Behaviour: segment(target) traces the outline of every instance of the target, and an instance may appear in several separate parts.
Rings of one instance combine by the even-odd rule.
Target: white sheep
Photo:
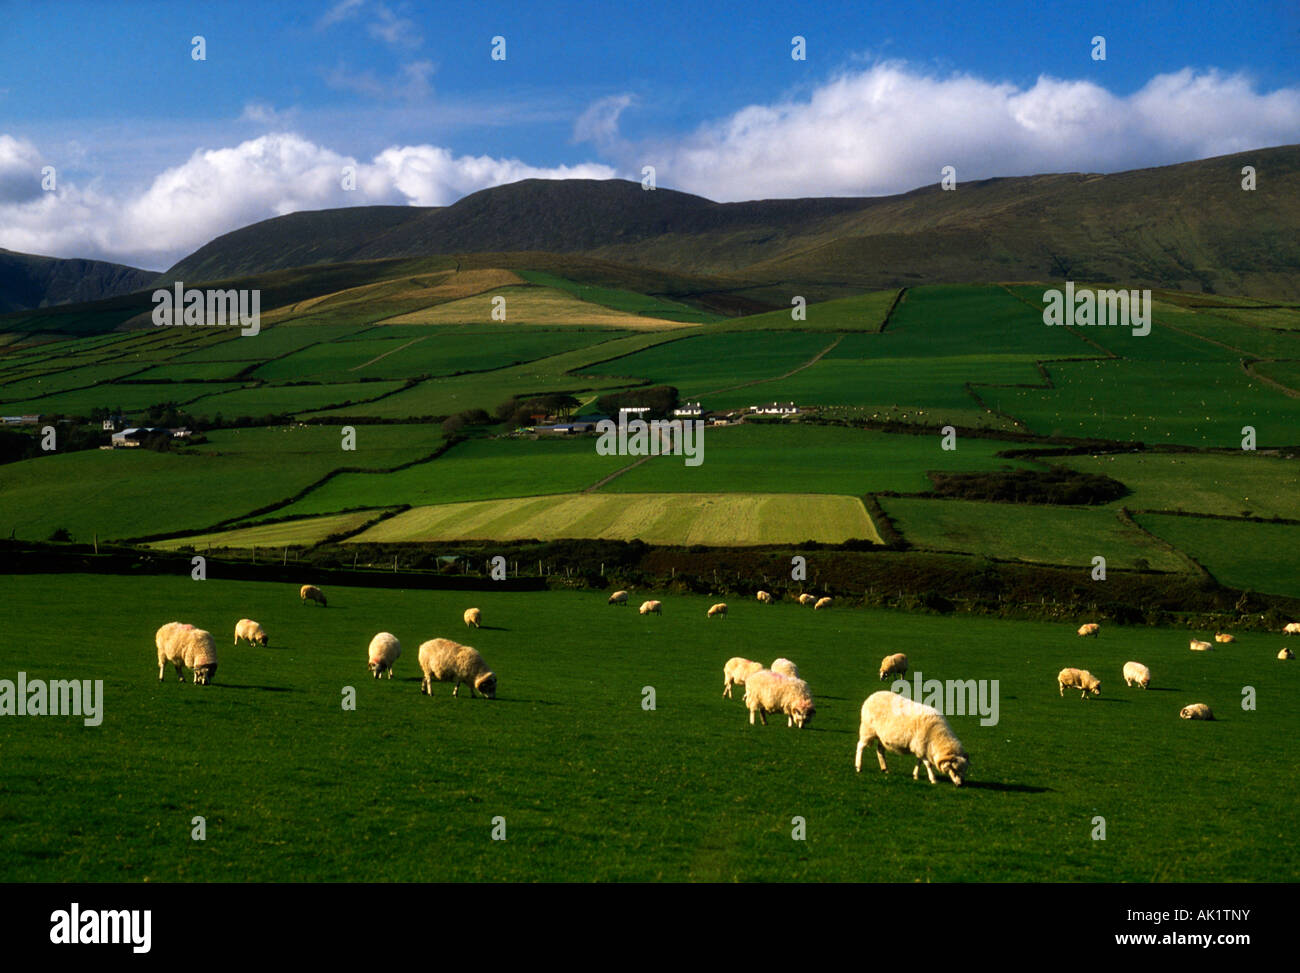
[[[919,770],[924,766],[932,785],[936,783],[935,769],[948,776],[956,786],[961,786],[969,768],[970,760],[962,745],[941,713],[936,709],[893,692],[883,690],[874,693],[865,700],[861,709],[859,736],[855,757],[855,770],[860,773],[863,751],[874,744],[881,772],[887,772],[884,750],[898,754],[912,754],[917,760],[912,779],[919,779]]]
[[[662,603],[657,600],[649,600],[642,603],[639,609],[639,614],[646,615],[653,613],[662,615]]]
[[[217,669],[217,656],[214,639],[210,633],[186,623],[173,622],[160,627],[156,634],[157,657],[159,668],[159,681],[163,680],[166,666],[169,661],[173,665],[179,681],[184,682],[183,667],[192,670],[194,684],[205,685],[211,683]]]
[[[814,605],[814,610],[819,610],[830,607],[833,599],[828,596],[817,600]]]
[[[756,712],[766,727],[766,713],[785,713],[788,719],[787,725],[802,728],[807,725],[815,714],[815,707],[807,682],[762,669],[748,676],[746,681],[745,702],[749,710],[751,726]]]
[[[1300,622],[1292,622],[1285,625],[1283,629],[1283,634],[1300,634]]]
[[[497,686],[497,677],[487,666],[479,652],[475,649],[444,638],[435,638],[422,644],[419,649],[419,662],[424,675],[421,688],[422,693],[432,696],[432,681],[453,682],[453,696],[458,695],[459,684],[467,684],[473,699],[476,689],[488,699],[494,699]]]
[[[792,678],[796,679],[800,678],[797,665],[792,661],[787,658],[781,657],[773,661],[769,669],[773,672]]]
[[[1233,635],[1224,633],[1216,633],[1214,637],[1216,642],[1226,644],[1235,642],[1235,638]]]
[[[1139,662],[1129,661],[1124,664],[1123,675],[1127,686],[1131,687],[1135,682],[1143,689],[1148,689],[1151,676],[1149,668]]]
[[[1277,660],[1293,660],[1294,656],[1293,651],[1287,647],[1283,647],[1279,652],[1277,656]]]
[[[763,669],[762,664],[742,657],[732,657],[724,666],[724,685],[723,696],[733,698],[732,685],[744,685],[749,676]]]
[[[756,600],[765,604],[773,604],[773,597],[771,593],[764,590],[759,590],[756,595]]]
[[[799,596],[798,600],[801,605],[815,604],[816,598],[812,594],[804,593]]]
[[[1100,681],[1087,670],[1072,668],[1062,669],[1058,675],[1059,695],[1063,696],[1065,687],[1081,689],[1081,698],[1086,699],[1089,693],[1100,696]]]
[[[1209,651],[1213,648],[1210,642],[1192,639],[1189,646],[1191,651]]]
[[[1079,627],[1077,634],[1081,637],[1098,637],[1100,628],[1099,623],[1085,623]]]
[[[610,595],[607,603],[610,605],[627,605],[629,592],[625,590],[619,590]]]
[[[320,588],[314,585],[303,585],[300,590],[300,596],[301,600],[304,605],[309,601],[320,604],[323,608],[327,606],[327,602],[325,597]]]
[[[716,616],[722,616],[725,620],[728,609],[726,603],[718,603],[710,607],[706,614],[706,618],[710,618]]]
[[[374,678],[378,680],[383,673],[387,671],[387,676],[391,680],[395,663],[401,654],[401,647],[400,642],[393,634],[386,632],[380,632],[373,637],[369,645],[368,654],[368,666]]]
[[[1207,720],[1215,720],[1210,707],[1203,703],[1196,703],[1185,707],[1180,712],[1180,717],[1184,719]]]
[[[252,644],[256,644],[266,647],[269,643],[269,638],[260,624],[253,620],[245,618],[240,620],[235,627],[235,633],[234,645],[237,645],[242,638]]]
[[[883,658],[880,667],[879,675],[880,681],[885,681],[889,675],[897,675],[901,677],[905,677],[909,667],[908,657],[902,653],[894,653]]]
[[[464,612],[463,619],[467,627],[481,628],[481,610],[476,607],[471,607]]]

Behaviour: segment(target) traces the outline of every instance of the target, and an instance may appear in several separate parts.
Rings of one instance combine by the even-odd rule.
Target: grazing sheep
[[[256,644],[266,647],[269,643],[269,638],[259,623],[250,619],[240,619],[235,628],[235,634],[234,645],[238,645],[241,638],[252,644]]]
[[[728,609],[726,603],[719,603],[710,607],[706,614],[706,618],[710,618],[716,616],[726,617]]]
[[[814,605],[814,610],[818,610],[830,607],[832,601],[831,597],[827,596],[817,600]]]
[[[1100,696],[1100,680],[1095,677],[1088,671],[1070,667],[1062,669],[1058,675],[1059,695],[1064,696],[1064,687],[1081,689],[1081,699],[1086,699],[1089,693]]]
[[[368,654],[368,666],[374,678],[378,679],[386,671],[389,679],[391,680],[395,663],[401,654],[400,641],[389,632],[380,632],[373,637],[369,645]]]
[[[761,590],[756,593],[756,600],[765,604],[773,604],[773,598],[772,594],[766,591]]]
[[[769,667],[770,671],[796,679],[800,678],[797,665],[787,658],[781,657],[775,660]]]
[[[909,665],[907,656],[902,653],[894,653],[883,658],[880,667],[880,681],[885,681],[889,675],[895,674],[905,678]]]
[[[432,681],[453,682],[453,696],[458,695],[459,684],[464,683],[470,688],[471,698],[475,697],[475,688],[487,699],[494,699],[497,686],[497,677],[487,666],[479,652],[475,649],[444,638],[435,638],[422,644],[419,649],[419,662],[424,675],[421,688],[422,693],[432,696]]]
[[[865,700],[861,709],[859,736],[855,758],[855,770],[860,773],[863,751],[874,744],[881,772],[888,771],[883,751],[900,754],[911,754],[917,758],[912,779],[919,779],[919,770],[924,766],[932,785],[936,783],[935,769],[948,776],[956,786],[961,786],[970,764],[969,757],[942,714],[934,708],[892,692],[883,690],[874,693]]]
[[[1148,667],[1138,662],[1130,661],[1123,666],[1123,676],[1127,686],[1131,687],[1135,682],[1143,689],[1148,689],[1151,676]]]
[[[1300,622],[1292,622],[1284,626],[1283,631],[1284,634],[1300,634]]]
[[[214,639],[210,633],[186,623],[173,622],[160,627],[156,634],[157,657],[159,668],[159,681],[163,680],[166,666],[169,661],[173,665],[179,681],[184,682],[183,667],[192,670],[194,684],[205,685],[211,683],[217,669],[217,656]]]
[[[1210,708],[1205,703],[1195,703],[1183,708],[1180,712],[1180,717],[1184,719],[1207,720],[1215,720]]]
[[[1189,646],[1191,651],[1209,651],[1213,648],[1210,642],[1192,639]]]
[[[1235,638],[1233,635],[1224,633],[1216,633],[1214,637],[1216,642],[1223,643],[1231,643],[1235,642]]]
[[[463,617],[465,623],[468,627],[481,628],[481,610],[475,606],[465,611]]]
[[[300,590],[300,597],[304,605],[309,601],[317,603],[323,607],[327,606],[326,599],[320,588],[314,585],[303,585]]]
[[[799,596],[798,600],[801,605],[815,604],[816,600],[815,596],[805,593]]]
[[[1080,626],[1077,633],[1080,637],[1098,637],[1100,628],[1099,623],[1087,623]]]
[[[751,726],[756,712],[766,727],[766,713],[785,713],[788,718],[787,726],[795,726],[801,729],[808,724],[815,714],[815,708],[810,690],[805,681],[768,670],[760,670],[748,676],[746,681],[745,702],[749,710]]]
[[[628,602],[628,592],[625,590],[620,590],[612,593],[608,600],[608,605],[626,605]]]
[[[662,615],[662,603],[657,600],[647,600],[640,607],[638,612],[642,615],[646,615],[652,613]]]
[[[734,684],[744,685],[749,676],[763,669],[762,664],[742,657],[733,657],[724,665],[724,685],[723,696],[733,699],[732,688]]]
[[[1284,647],[1279,652],[1277,656],[1277,660],[1294,660],[1294,655],[1291,649]]]

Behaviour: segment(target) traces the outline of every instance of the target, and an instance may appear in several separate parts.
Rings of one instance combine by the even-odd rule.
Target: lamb
[[[1098,623],[1087,623],[1080,626],[1077,633],[1080,637],[1098,637],[1100,627]]]
[[[759,590],[756,595],[756,600],[765,604],[773,604],[773,597],[771,593],[763,590]]]
[[[912,779],[919,779],[919,770],[924,766],[932,785],[936,783],[935,769],[948,776],[956,786],[961,786],[971,763],[962,745],[941,713],[934,708],[889,691],[883,690],[873,693],[862,704],[858,743],[855,758],[855,771],[860,773],[863,751],[874,744],[881,772],[888,771],[883,751],[900,754],[912,753],[917,759]]]
[[[481,628],[481,610],[475,606],[465,611],[463,617],[465,623],[468,627]]]
[[[1131,687],[1135,682],[1143,689],[1148,689],[1151,676],[1148,667],[1138,662],[1130,661],[1123,666],[1123,676],[1127,686]]]
[[[625,590],[620,590],[612,593],[608,600],[608,605],[626,605],[628,602],[628,592]]]
[[[805,593],[799,596],[798,600],[801,605],[815,604],[816,600],[815,596]]]
[[[395,663],[401,654],[400,641],[389,632],[380,632],[373,637],[370,643],[368,653],[368,666],[374,678],[378,679],[386,671],[389,679],[391,680]]]
[[[1233,635],[1224,633],[1216,633],[1214,637],[1216,642],[1223,643],[1231,643],[1235,642],[1235,638]]]
[[[1058,673],[1059,695],[1064,696],[1064,687],[1081,689],[1081,699],[1086,699],[1089,693],[1100,696],[1100,681],[1088,671],[1075,668],[1065,668]]]
[[[728,609],[726,603],[718,603],[710,607],[706,614],[706,618],[710,618],[716,616],[726,617]]]
[[[1294,659],[1293,651],[1287,647],[1283,647],[1278,654],[1276,659],[1284,661]]]
[[[156,634],[157,655],[159,668],[159,681],[163,680],[167,662],[172,663],[179,681],[184,682],[183,667],[191,669],[195,685],[206,685],[211,682],[217,669],[217,656],[214,639],[209,632],[184,623],[173,622],[160,627]]]
[[[309,601],[317,603],[323,607],[327,606],[326,599],[319,587],[313,585],[303,585],[300,590],[300,597],[304,605]]]
[[[807,683],[800,679],[793,678],[768,670],[760,669],[747,677],[746,683],[745,702],[749,710],[751,726],[757,713],[766,727],[766,713],[785,713],[788,718],[787,724],[801,729],[809,723],[815,714],[815,706]]]
[[[831,597],[827,596],[817,600],[814,605],[814,610],[818,610],[830,607],[832,601]]]
[[[909,665],[907,656],[902,653],[894,653],[883,658],[880,667],[880,681],[885,681],[889,675],[895,674],[905,678]]]
[[[775,659],[769,668],[773,672],[796,679],[800,678],[798,669],[795,663],[784,657]]]
[[[453,696],[458,695],[459,684],[465,683],[474,699],[476,688],[486,699],[494,699],[497,687],[497,677],[487,666],[479,652],[475,649],[444,638],[435,638],[422,644],[419,649],[419,662],[424,675],[420,692],[432,696],[432,681],[453,682]]]
[[[1212,644],[1206,641],[1192,639],[1190,642],[1190,651],[1210,651],[1212,648]]]
[[[657,600],[647,600],[640,607],[638,612],[642,615],[646,615],[652,613],[662,615],[662,603]]]
[[[742,657],[733,657],[724,665],[724,685],[723,696],[733,699],[732,688],[734,684],[744,685],[749,676],[763,669],[762,664]]]
[[[1300,622],[1291,622],[1284,626],[1283,631],[1284,634],[1300,634]]]
[[[1185,707],[1180,712],[1180,717],[1184,719],[1207,720],[1215,720],[1210,708],[1205,703],[1196,703]]]
[[[236,624],[234,644],[238,645],[241,638],[252,644],[256,644],[266,647],[269,643],[269,638],[260,624],[250,619],[244,618]]]

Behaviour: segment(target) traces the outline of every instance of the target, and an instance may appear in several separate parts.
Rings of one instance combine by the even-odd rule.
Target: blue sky
[[[164,266],[218,233],[289,210],[379,202],[445,205],[475,189],[530,175],[640,178],[641,165],[655,164],[659,184],[716,198],[897,193],[937,179],[937,166],[952,163],[962,178],[1073,170],[1110,171],[1300,141],[1300,16],[1295,3],[1215,4],[980,3],[932,4],[747,2],[541,3],[418,3],[399,0],[323,0],[317,3],[56,3],[0,2],[0,247]],[[335,176],[348,163],[358,168],[359,191],[344,194]],[[54,165],[59,186],[41,192],[40,169]],[[790,58],[793,35],[806,37],[807,60]],[[190,38],[205,38],[207,61],[192,60]],[[1106,61],[1090,57],[1094,35],[1106,37]],[[494,35],[506,38],[506,60],[489,57]]]

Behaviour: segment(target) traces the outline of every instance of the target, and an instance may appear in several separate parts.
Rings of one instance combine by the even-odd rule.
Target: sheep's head
[[[216,662],[199,666],[193,670],[193,675],[194,683],[198,685],[206,685],[212,682],[217,668]]]
[[[1088,687],[1088,691],[1093,695],[1098,696],[1101,694],[1101,686],[1100,681],[1094,680]]]
[[[796,727],[801,729],[810,722],[815,713],[815,706],[810,702],[801,702],[794,705],[791,715]]]
[[[378,660],[373,660],[369,662],[369,670],[371,671],[373,678],[378,679],[384,671],[386,667],[385,662]]]
[[[968,771],[970,761],[967,755],[963,753],[943,758],[938,765],[940,771],[948,776],[953,782],[955,786],[961,786]]]
[[[497,684],[497,678],[493,672],[488,672],[479,676],[475,683],[475,687],[485,698],[494,699],[496,694]]]
[[[264,631],[257,637],[256,641],[262,646],[265,647],[269,645],[269,638]]]

